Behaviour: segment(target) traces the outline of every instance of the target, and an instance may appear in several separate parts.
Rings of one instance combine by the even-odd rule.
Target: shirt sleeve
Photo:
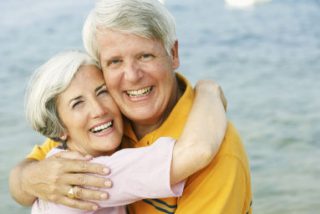
[[[146,198],[153,198],[176,197],[181,196],[184,186],[184,182],[181,182],[173,186],[170,185],[170,175],[172,156],[175,140],[171,138],[161,137],[155,143],[150,146],[138,148],[123,149],[108,157],[99,157],[92,161],[104,164],[111,169],[111,173],[108,177],[113,181],[113,187],[105,190],[110,194],[108,200],[104,201],[96,201],[103,207],[108,207],[124,205]]]
[[[50,139],[46,139],[46,141],[40,146],[38,145],[34,146],[34,147],[31,152],[27,155],[27,158],[32,159],[38,160],[38,161],[42,160],[46,158],[46,156],[50,150],[58,146],[59,144],[59,143],[54,141]]]

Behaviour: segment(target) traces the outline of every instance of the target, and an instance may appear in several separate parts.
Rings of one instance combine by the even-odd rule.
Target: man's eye
[[[108,94],[108,90],[107,89],[103,89],[103,90],[98,91],[97,95],[100,96],[98,95],[103,95]]]
[[[154,56],[151,54],[143,54],[143,56],[142,54],[140,58],[143,60],[149,60],[153,58]]]
[[[117,65],[121,63],[121,60],[119,59],[114,59],[112,60],[111,60],[107,63],[109,67],[110,66]]]

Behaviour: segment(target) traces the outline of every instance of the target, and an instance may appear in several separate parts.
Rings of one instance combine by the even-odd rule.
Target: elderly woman
[[[153,145],[143,148],[118,150],[122,141],[123,125],[120,111],[108,92],[102,73],[98,64],[86,54],[80,52],[72,51],[60,54],[54,57],[36,71],[30,82],[26,97],[26,112],[28,120],[34,129],[44,135],[61,143],[59,147],[50,151],[47,158],[60,154],[66,150],[78,152],[83,155],[89,155],[93,157],[92,162],[102,164],[111,168],[111,174],[106,176],[113,180],[114,186],[109,191],[111,196],[109,200],[97,201],[98,206],[94,207],[94,213],[125,213],[124,205],[145,198],[167,197],[180,196],[185,182],[180,182],[188,176],[204,167],[211,160],[218,149],[224,135],[226,124],[224,109],[219,97],[220,93],[219,88],[215,85],[204,82],[197,87],[198,93],[202,95],[196,96],[195,105],[189,116],[189,120],[182,135],[176,144],[174,138],[160,137]],[[33,205],[32,213],[90,213],[82,210],[75,209],[38,199]],[[61,190],[69,200],[76,200],[77,196],[76,191],[78,187],[64,186]],[[209,137],[212,129],[215,130],[215,138]],[[204,123],[208,126],[205,128],[197,128]],[[198,130],[196,139],[193,130]]]

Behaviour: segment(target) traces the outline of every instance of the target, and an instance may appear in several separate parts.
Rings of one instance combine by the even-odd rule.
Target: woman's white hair
[[[82,65],[92,65],[97,66],[100,70],[100,67],[97,62],[88,55],[79,51],[67,51],[59,54],[53,57],[34,72],[29,82],[25,97],[25,108],[27,121],[30,123],[33,129],[50,138],[58,140],[66,131],[62,122],[59,117],[57,110],[57,96],[67,88],[77,72]]]
[[[94,9],[91,11],[86,20],[83,29],[83,40],[84,46],[87,51],[95,60],[99,61],[99,48],[96,40],[96,36],[99,31],[103,32],[104,29],[114,30],[139,36],[160,41],[164,46],[168,55],[171,55],[171,50],[176,40],[175,21],[170,12],[157,0],[98,0]]]

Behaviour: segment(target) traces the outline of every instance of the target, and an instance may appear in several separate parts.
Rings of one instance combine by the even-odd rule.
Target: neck
[[[74,143],[70,141],[71,142],[67,142],[67,150],[72,151],[78,152],[79,153],[84,156],[87,155],[89,155],[93,157],[104,156],[108,156],[112,155],[115,151],[100,151],[89,150],[84,148],[76,143]]]
[[[66,144],[67,146],[67,150],[71,151],[75,151],[83,155],[87,155],[89,153],[87,152],[83,149],[81,148],[83,147],[76,146],[78,145],[70,141],[69,140]],[[89,155],[91,155],[90,153]]]

